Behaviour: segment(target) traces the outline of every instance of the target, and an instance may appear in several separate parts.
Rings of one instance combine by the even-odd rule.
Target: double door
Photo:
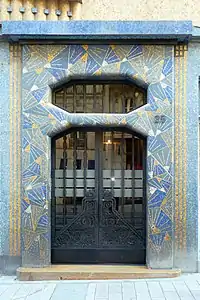
[[[145,190],[144,171],[145,141],[136,136],[132,132],[113,130],[76,130],[57,138],[53,139],[52,144],[52,254],[52,263],[145,263]]]

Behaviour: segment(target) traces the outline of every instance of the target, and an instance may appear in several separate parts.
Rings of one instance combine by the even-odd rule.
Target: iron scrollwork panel
[[[86,192],[85,196],[82,201],[82,209],[81,213],[74,217],[69,224],[65,225],[57,234],[53,246],[54,248],[67,249],[77,249],[81,248],[83,249],[96,248],[98,244],[98,210],[97,199],[96,194],[94,190],[90,190]]]
[[[125,219],[123,215],[117,211],[116,206],[116,200],[113,196],[112,192],[108,190],[104,190],[103,194],[103,198],[100,202],[100,212],[99,235],[99,248],[117,249],[121,248],[132,249],[136,248],[139,249],[145,249],[145,242],[144,235],[132,225],[129,221]]]

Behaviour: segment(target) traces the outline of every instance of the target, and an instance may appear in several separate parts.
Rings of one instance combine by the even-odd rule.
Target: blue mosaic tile
[[[164,173],[165,175],[166,171],[161,165],[155,165],[154,168],[153,172],[154,176],[158,176]]]
[[[56,109],[52,107],[52,108],[49,109],[49,111],[51,114],[53,116],[59,121],[61,122],[67,119],[68,117],[68,113],[63,111],[60,109]]]
[[[160,135],[159,138],[155,136],[151,136],[153,137],[149,137],[148,139],[148,143],[149,147],[148,145],[149,148],[148,148],[150,152],[155,152],[160,150],[166,147],[167,146],[163,139],[162,139]]]
[[[41,88],[43,89],[39,89],[32,91],[32,94],[38,102],[40,102],[45,94],[46,94],[46,88]]]
[[[55,57],[50,55],[50,58],[49,71],[52,70],[60,70],[58,69],[64,70],[68,68],[69,60],[70,51],[70,47],[68,46],[67,46]],[[72,59],[70,56],[70,60]],[[73,58],[73,53],[72,56]],[[52,56],[52,60],[51,58]],[[76,57],[76,54],[75,55]]]
[[[72,47],[70,47],[70,53],[69,60],[70,64],[74,64],[78,61],[86,54],[86,49],[85,51],[84,46],[79,45],[75,45]],[[87,50],[87,45],[86,48]],[[66,60],[66,57],[65,58]]]
[[[32,124],[30,120],[27,116],[24,115],[23,120],[23,128],[25,129],[32,128]]]
[[[33,162],[39,157],[43,154],[43,151],[37,147],[33,145],[31,145],[30,148],[30,162]]]
[[[27,191],[27,195],[29,200],[30,200],[30,203],[32,203],[36,205],[43,206],[45,202],[47,195],[46,187],[44,186],[40,186],[42,187],[36,187],[38,188],[33,187],[31,190]]]
[[[120,59],[115,52],[110,46],[109,48],[106,55],[105,60],[106,63],[109,64],[113,64],[121,61],[120,60]]]
[[[159,190],[162,189],[162,185],[158,179],[156,178],[151,178],[153,177],[148,175],[148,181],[149,187],[154,187],[154,188]]]
[[[46,110],[40,105],[39,106],[37,102],[37,105],[35,105],[24,110],[24,113],[28,114],[32,114],[33,116],[33,114],[37,116],[48,116],[48,113],[50,113]],[[33,118],[33,117],[29,115],[29,119],[32,118]]]
[[[166,86],[165,84],[163,89],[162,82],[162,81],[154,84],[153,83],[153,87],[151,87],[151,91],[154,98],[155,96],[155,99],[163,101],[167,100],[165,99],[167,98],[168,100],[170,100],[166,97],[166,92],[165,93],[166,88]]]
[[[156,111],[158,108],[159,107],[155,100],[155,99],[152,94],[150,89],[149,94],[149,104],[150,104],[147,109],[147,111]]]
[[[163,234],[150,234],[150,238],[154,245],[160,247],[162,246],[164,240],[165,234],[166,233],[161,233]]]
[[[141,45],[134,45],[136,46],[132,46],[129,52],[126,56],[127,59],[130,60],[143,54],[143,49]]]
[[[162,73],[166,76],[172,72],[172,59],[173,58],[169,57],[165,59],[164,62]]]
[[[155,224],[157,228],[161,229],[159,230],[169,231],[169,230],[171,231],[172,222],[170,218],[161,210]]]
[[[152,208],[153,207],[160,207],[166,195],[166,192],[164,192],[160,190],[156,190],[156,192],[152,195],[149,197],[148,206]]]
[[[48,68],[47,70],[52,76],[53,74],[53,76],[57,81],[62,80],[62,79],[65,75],[65,70],[52,68]]]
[[[48,216],[47,215],[43,215],[39,218],[38,222],[38,226],[43,227],[44,225],[44,227],[48,225]]]
[[[28,145],[29,143],[26,137],[23,137],[22,144],[23,149],[25,149]],[[26,128],[27,130],[27,127]]]
[[[23,214],[30,205],[30,203],[26,201],[23,199],[22,198],[22,202],[21,207]]]
[[[88,49],[86,53],[88,53],[88,61],[95,61],[99,67],[101,67],[108,51],[108,49],[107,45],[102,45],[96,46],[91,45],[90,47],[87,47]]]
[[[163,88],[164,91],[167,99],[171,102],[171,101],[173,97],[173,91],[171,87],[167,86]]]
[[[23,179],[25,179],[25,180],[30,177],[35,176],[39,176],[40,174],[40,167],[37,163],[33,163],[30,167],[23,172]]]
[[[133,76],[137,74],[137,71],[135,70],[134,69],[130,63],[129,61],[124,61],[126,62],[122,62],[120,65],[120,70],[122,74],[125,74]]]

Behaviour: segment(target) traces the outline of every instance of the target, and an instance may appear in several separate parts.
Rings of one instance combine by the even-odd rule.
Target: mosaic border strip
[[[11,256],[20,256],[21,252],[21,116],[21,68],[22,50],[20,45],[10,45],[10,151],[10,199],[9,220],[10,224],[9,233],[9,251]]]
[[[183,47],[184,51],[184,55],[180,55],[175,57],[175,73],[176,77],[175,96],[175,248],[177,251],[184,250],[186,251],[187,233],[186,229],[187,225],[186,223],[187,209],[187,163],[186,165],[187,157],[187,131],[186,112],[187,98],[186,84],[187,74],[187,48]]]

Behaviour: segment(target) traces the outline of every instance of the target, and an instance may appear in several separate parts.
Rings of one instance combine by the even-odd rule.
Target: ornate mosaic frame
[[[173,213],[173,168],[173,126],[172,103],[174,96],[173,46],[137,45],[26,45],[23,49],[22,96],[23,114],[22,135],[23,157],[22,170],[22,178],[23,196],[21,209],[22,219],[22,266],[42,266],[51,264],[51,231],[50,216],[51,208],[50,147],[50,137],[75,125],[84,126],[125,126],[147,136],[147,264],[151,267],[167,268],[172,267]],[[51,103],[52,88],[72,79],[98,78],[103,79],[107,78],[111,79],[120,77],[132,81],[147,88],[147,104],[127,114],[75,114],[64,111]]]

